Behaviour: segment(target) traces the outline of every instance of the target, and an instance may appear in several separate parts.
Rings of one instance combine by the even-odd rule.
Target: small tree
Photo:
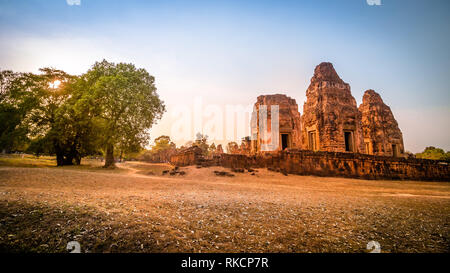
[[[231,154],[235,154],[238,153],[239,149],[239,145],[235,142],[229,142],[227,145],[226,150],[227,148],[227,153]]]
[[[216,154],[217,150],[217,148],[215,144],[216,143],[212,143],[208,148],[208,155],[210,156]]]
[[[163,135],[155,139],[154,142],[155,143],[153,147],[152,148],[153,151],[157,152],[166,150],[170,149],[175,148],[175,144],[171,141],[170,137],[168,136]]]
[[[171,156],[175,153],[176,153],[176,147],[175,143],[172,142],[169,136],[164,136],[164,135],[155,139],[154,143],[156,144],[152,147],[152,154],[156,157],[158,162],[168,162]]]
[[[209,146],[207,142],[208,138],[208,136],[206,135],[200,134],[202,133],[197,133],[195,142],[193,143],[202,150],[202,154],[204,155],[208,155],[209,150]]]

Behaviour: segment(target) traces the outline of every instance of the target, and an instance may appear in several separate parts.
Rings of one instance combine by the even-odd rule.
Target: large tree
[[[1,84],[0,111],[1,128],[0,147],[6,151],[20,150],[27,151],[37,154],[56,154],[57,166],[79,164],[82,156],[92,152],[92,147],[88,146],[94,139],[90,133],[89,118],[82,112],[76,113],[74,106],[82,93],[79,88],[74,88],[77,78],[68,74],[63,71],[50,68],[42,68],[40,74],[26,73],[14,73],[10,71],[2,71],[0,75]]]
[[[26,128],[21,126],[21,122],[30,106],[30,97],[24,96],[25,92],[23,91],[26,87],[27,79],[28,78],[25,74],[19,73],[15,73],[11,71],[0,71],[0,151],[10,152],[16,150],[24,150],[23,145],[27,143]]]
[[[93,118],[106,154],[105,167],[114,166],[114,149],[117,147],[130,147],[143,146],[148,142],[149,136],[148,131],[157,120],[161,118],[165,110],[165,106],[156,92],[156,88],[154,84],[154,77],[149,74],[145,69],[138,69],[133,64],[121,63],[116,64],[104,60],[101,62],[97,62],[88,72],[81,76],[81,81],[80,85],[85,87],[80,103],[84,112],[88,112]]]
[[[72,86],[77,78],[68,74],[63,71],[50,68],[42,68],[39,75],[31,74],[27,74],[27,81],[29,83],[24,90],[27,97],[33,98],[22,123],[27,129],[29,138],[32,140],[30,147],[38,150],[34,152],[42,151],[56,154],[57,162],[57,166],[68,165],[72,165],[76,161],[79,165],[81,158],[79,151],[79,143],[76,142],[76,123],[67,111],[68,108],[67,103],[73,97]]]

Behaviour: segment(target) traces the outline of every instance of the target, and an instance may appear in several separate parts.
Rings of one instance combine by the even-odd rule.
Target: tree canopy
[[[143,153],[141,157],[140,158],[145,161],[162,163],[169,162],[171,156],[177,152],[176,145],[176,144],[172,142],[169,136],[162,135],[154,140],[154,144],[151,148],[151,149]]]
[[[97,129],[103,133],[100,141],[106,152],[105,168],[114,164],[114,148],[118,147],[123,150],[128,150],[145,145],[149,139],[149,133],[148,131],[157,120],[161,118],[165,110],[165,106],[157,94],[154,79],[145,69],[138,69],[132,64],[121,63],[117,64],[111,63],[104,60],[95,64],[88,72],[80,77],[81,84],[87,92],[83,92],[80,102],[81,104],[80,108],[89,113],[95,118]]]
[[[450,161],[450,152],[448,151],[446,152],[442,149],[431,146],[426,148],[425,149],[422,153],[420,153],[416,154],[416,158],[424,159],[441,160],[445,160]]]
[[[149,130],[155,122],[161,118],[166,108],[156,92],[155,79],[144,69],[138,69],[133,64],[121,63],[116,64],[104,60],[94,64],[90,70],[80,76],[69,75],[63,71],[50,68],[41,69],[40,74],[24,73],[15,73],[11,71],[1,71],[0,76],[0,148],[4,151],[30,151],[37,154],[41,153],[56,154],[58,166],[76,164],[80,164],[81,157],[102,153],[106,154],[105,167],[114,165],[114,151],[118,149],[121,153],[141,150],[149,141]]]

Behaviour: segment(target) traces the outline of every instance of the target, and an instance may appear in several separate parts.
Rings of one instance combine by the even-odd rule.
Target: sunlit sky
[[[174,113],[181,107],[194,108],[195,100],[201,100],[204,106],[214,105],[221,109],[228,105],[252,105],[260,94],[283,93],[296,99],[301,113],[307,88],[315,66],[324,61],[332,62],[341,78],[351,86],[353,95],[360,105],[365,89],[375,89],[392,109],[403,133],[406,151],[418,152],[431,145],[450,150],[450,94],[448,84],[450,73],[450,1],[381,0],[381,5],[368,5],[366,0],[250,1],[223,1],[75,0],[0,0],[0,68],[26,72],[37,72],[40,67],[54,67],[73,74],[80,74],[88,70],[94,62],[104,59],[116,62],[130,62],[154,75],[159,94],[168,107],[164,117],[150,132],[153,138],[162,134],[171,135],[180,146],[190,139],[177,139],[172,133],[177,118]],[[192,128],[192,139],[196,130]]]

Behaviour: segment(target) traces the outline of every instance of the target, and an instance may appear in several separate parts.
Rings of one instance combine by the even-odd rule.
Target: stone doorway
[[[289,134],[281,134],[281,146],[282,150],[284,150],[288,148],[289,148]]]
[[[348,152],[354,152],[354,147],[355,147],[354,143],[353,132],[351,131],[344,131],[345,147],[345,151]]]
[[[371,154],[370,147],[370,143],[369,142],[365,142],[365,150],[366,154]]]
[[[393,157],[398,157],[398,148],[396,144],[392,144],[392,153]]]
[[[316,151],[317,149],[316,136],[316,132],[314,131],[312,131],[308,133],[308,137],[309,149],[313,151]]]

